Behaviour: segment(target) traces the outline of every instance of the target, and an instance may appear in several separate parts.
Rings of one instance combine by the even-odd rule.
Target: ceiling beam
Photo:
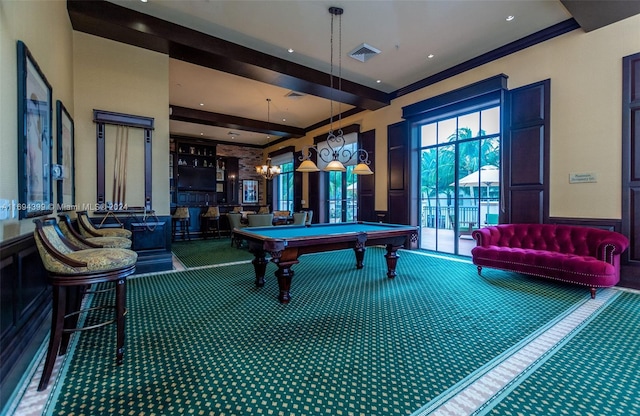
[[[564,6],[575,19],[585,32],[589,32],[635,15],[640,13],[640,1],[634,0],[560,0]]]
[[[172,58],[241,76],[295,91],[341,102],[365,109],[376,110],[389,105],[390,99],[387,93],[359,84],[342,79],[341,91],[331,88],[329,74],[245,47],[102,0],[98,1],[67,0],[67,7],[72,25],[75,30],[167,54]]]
[[[268,122],[206,111],[177,106],[170,106],[170,120],[227,128],[234,130],[241,130],[262,133],[270,135],[294,138],[299,138],[305,136],[305,129]]]

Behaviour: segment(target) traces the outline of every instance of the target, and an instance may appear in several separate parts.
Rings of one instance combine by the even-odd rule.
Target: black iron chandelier
[[[331,15],[331,30],[330,43],[331,47],[330,68],[330,85],[331,89],[330,104],[330,129],[326,141],[327,146],[319,149],[317,145],[309,146],[305,146],[302,150],[302,154],[299,159],[302,162],[296,171],[301,172],[316,172],[321,171],[311,158],[313,150],[320,159],[326,163],[325,171],[346,171],[345,165],[353,161],[357,163],[352,173],[359,175],[369,175],[374,173],[369,166],[368,152],[363,149],[359,149],[353,150],[345,147],[346,141],[341,128],[340,129],[341,113],[338,107],[338,128],[334,133],[333,126],[333,106],[334,102],[333,98],[334,80],[334,20],[336,16],[338,17],[339,29],[339,37],[338,42],[339,46],[338,55],[339,59],[338,72],[338,90],[341,91],[342,77],[341,79],[342,41],[342,16],[344,9],[337,7],[330,7],[329,11]]]
[[[264,177],[265,179],[270,180],[275,176],[281,173],[281,169],[280,166],[273,166],[271,163],[271,158],[268,156],[266,160],[266,164],[256,166],[256,172],[260,175]],[[266,99],[268,105],[268,109],[267,128],[268,130],[270,127],[270,106],[271,98]],[[268,148],[270,136],[267,132],[267,146]]]

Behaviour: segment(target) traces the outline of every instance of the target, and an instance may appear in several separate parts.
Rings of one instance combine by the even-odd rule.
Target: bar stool
[[[189,241],[190,239],[190,235],[189,231],[190,223],[190,216],[188,207],[177,207],[176,210],[172,216],[172,240],[175,241],[176,234],[178,226],[180,227],[180,231],[182,236],[182,240],[185,240],[185,232]]]
[[[206,239],[207,235],[215,233],[218,236],[215,238],[221,238],[220,231],[220,221],[219,223],[220,215],[219,208],[216,206],[210,206],[205,213],[201,214],[201,220],[203,237]]]
[[[115,322],[117,327],[116,364],[122,365],[124,357],[126,298],[126,277],[134,273],[138,255],[132,250],[112,248],[87,249],[82,250],[63,237],[54,219],[50,218],[44,221],[35,219],[36,227],[34,234],[35,241],[44,266],[48,273],[49,282],[53,287],[52,323],[48,348],[45,363],[38,390],[42,391],[47,387],[57,355],[64,355],[71,332],[101,327]],[[107,306],[115,309],[114,319],[84,328],[77,328],[78,316],[94,309],[105,308],[101,306],[80,310],[82,295],[89,285],[110,282],[115,284],[115,305]]]

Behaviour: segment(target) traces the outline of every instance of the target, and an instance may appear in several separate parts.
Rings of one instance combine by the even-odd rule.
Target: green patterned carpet
[[[294,270],[291,304],[279,305],[273,264],[268,265],[266,287],[255,289],[252,264],[241,264],[146,276],[128,281],[127,349],[124,366],[114,366],[115,327],[111,326],[81,334],[62,383],[57,386],[47,412],[58,415],[171,415],[175,414],[218,415],[408,415],[561,313],[589,297],[586,289],[489,269],[479,278],[472,263],[448,260],[402,251],[396,280],[387,279],[383,248],[368,248],[363,269],[357,271],[352,250],[304,256]],[[592,358],[583,368],[601,372]],[[95,295],[94,304],[108,302],[107,295]],[[87,323],[104,318],[99,311]]]
[[[245,249],[239,249],[230,246],[230,238],[224,237],[220,239],[213,239],[172,242],[172,251],[179,260],[188,268],[241,261],[252,260],[254,256]]]
[[[572,340],[547,361],[495,407],[490,413],[497,415],[626,415],[640,415],[640,295],[626,292],[620,295],[613,304],[606,309]]]

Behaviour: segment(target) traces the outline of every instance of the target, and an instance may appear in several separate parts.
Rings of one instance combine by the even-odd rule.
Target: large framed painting
[[[243,199],[242,204],[258,204],[258,180],[243,180]]]
[[[60,100],[57,100],[56,105],[57,139],[57,164],[62,166],[62,179],[57,181],[57,194],[58,210],[64,211],[73,210],[75,205],[75,170],[74,147],[74,123],[66,108]]]
[[[19,40],[17,45],[18,63],[18,151],[19,187],[20,191],[19,200],[19,219],[47,215],[53,212],[51,167],[52,163],[52,88],[25,44]]]

